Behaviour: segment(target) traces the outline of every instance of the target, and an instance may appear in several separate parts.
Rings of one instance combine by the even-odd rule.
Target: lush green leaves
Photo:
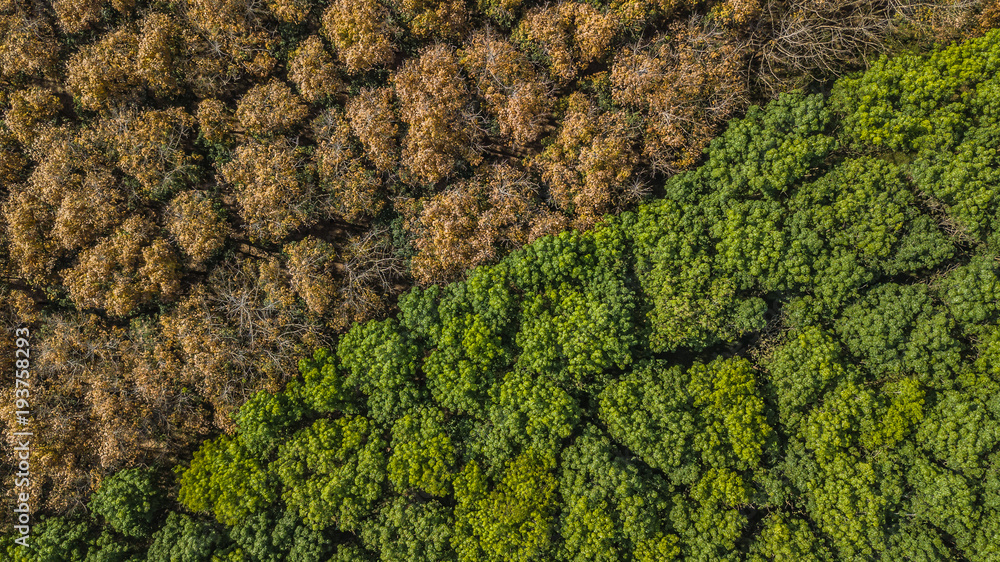
[[[323,529],[335,525],[344,530],[357,528],[360,520],[370,514],[375,502],[382,494],[385,477],[385,462],[384,445],[371,421],[361,416],[347,416],[333,420],[323,418],[295,434],[291,440],[281,446],[276,463],[276,472],[284,487],[282,497],[289,507],[296,510],[304,522],[316,529]]]
[[[92,496],[89,507],[94,514],[103,517],[110,527],[125,536],[140,537],[148,536],[152,531],[152,526],[157,519],[165,501],[165,494],[158,484],[155,473],[150,470],[132,469],[119,472],[104,481],[99,489]]]
[[[178,499],[189,509],[196,512],[212,512],[221,523],[233,526],[249,515],[263,509],[276,499],[272,482],[262,461],[251,454],[239,440],[224,436],[215,440],[207,442],[196,452],[189,468],[182,473],[180,479],[181,488]]]

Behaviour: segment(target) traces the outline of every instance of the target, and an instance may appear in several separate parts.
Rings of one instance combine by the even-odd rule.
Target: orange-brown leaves
[[[418,60],[409,60],[394,77],[394,82],[402,120],[410,126],[404,138],[402,162],[414,183],[435,183],[451,175],[460,158],[475,164],[481,159],[471,146],[478,137],[478,132],[472,125],[468,105],[470,101],[466,86],[461,75],[457,57],[450,47],[439,43],[425,50]]]
[[[293,82],[304,99],[309,102],[316,102],[324,98],[337,94],[347,88],[337,75],[336,66],[330,54],[326,50],[320,37],[313,35],[306,39],[300,47],[293,53],[289,69],[289,79]]]
[[[463,0],[390,0],[397,10],[408,23],[410,30],[419,38],[437,37],[444,39],[457,39],[465,28],[468,18],[468,13]]]
[[[141,24],[136,64],[136,73],[155,94],[162,95],[179,93],[174,67],[176,54],[174,44],[178,38],[179,34],[176,24],[170,16],[158,13],[153,13],[146,17]]]
[[[351,72],[366,70],[374,66],[386,64],[392,61],[395,51],[393,40],[396,30],[390,22],[390,12],[376,0],[333,0],[323,15],[322,28],[324,34],[336,48],[338,56]]]
[[[509,26],[515,21],[518,10],[524,2],[524,0],[477,0],[479,10],[488,17],[494,20],[504,26]]]
[[[98,169],[87,170],[82,183],[67,185],[55,211],[53,227],[51,234],[60,247],[69,250],[76,250],[84,248],[109,232],[123,220],[122,208],[124,197],[110,170]]]
[[[139,113],[124,113],[109,124],[110,141],[116,147],[120,169],[138,180],[144,195],[153,198],[162,198],[186,184],[196,171],[196,158],[186,152],[186,145],[195,123],[195,119],[178,106],[165,110],[152,110]]]
[[[104,0],[52,0],[52,7],[60,26],[65,33],[75,33],[85,30],[100,19],[103,6],[105,2]]]
[[[138,33],[134,24],[127,24],[104,35],[99,41],[85,46],[70,57],[67,66],[67,87],[79,100],[82,106],[92,111],[119,105],[138,97],[144,87],[159,97],[180,92],[175,75],[176,54],[174,45],[179,34],[176,25],[170,17],[162,14],[152,14],[140,22]]]
[[[361,157],[361,152],[351,140],[349,125],[340,112],[329,110],[319,116],[314,123],[315,134],[319,144],[315,153],[315,157],[320,187],[329,194],[329,209],[349,222],[357,222],[364,218],[376,215],[381,209],[383,205],[379,180],[365,165]]]
[[[166,242],[158,238],[154,238],[155,226],[147,220],[135,215],[125,221],[111,236],[106,237],[93,246],[81,252],[76,265],[62,272],[63,281],[69,291],[71,299],[79,309],[95,308],[102,309],[115,316],[128,316],[138,305],[151,302],[154,297],[171,298],[179,288],[179,266],[174,252]]]
[[[527,242],[527,225],[535,210],[535,198],[537,187],[523,173],[501,164],[466,182],[462,182],[424,202],[419,213],[409,219],[410,228],[415,234],[415,245],[419,252],[412,259],[413,275],[419,283],[428,284],[453,280],[468,268],[495,261],[505,251],[519,247]]]
[[[0,124],[0,185],[7,186],[17,183],[21,180],[28,163],[25,157],[17,139],[4,125]]]
[[[183,5],[185,15],[191,27],[213,38],[237,38],[241,36],[247,36],[253,32],[258,25],[258,19],[264,15],[262,3],[252,2],[248,0],[184,0]]]
[[[397,137],[399,133],[398,120],[394,111],[394,91],[390,88],[384,87],[376,89],[363,88],[358,94],[350,99],[346,107],[346,113],[353,132],[364,146],[365,154],[378,170],[384,172],[392,170],[400,158],[399,142]]]
[[[613,99],[616,103],[638,109],[645,115],[645,146],[643,155],[654,168],[663,171],[674,171],[692,166],[717,131],[717,127],[741,108],[745,107],[749,96],[744,73],[746,50],[743,45],[733,43],[717,32],[682,27],[674,30],[674,38],[660,40],[643,49],[636,47],[623,49],[616,58],[611,75]]]
[[[184,70],[185,77],[196,94],[203,97],[221,94],[233,80],[245,74],[264,78],[271,73],[277,62],[272,52],[278,47],[278,40],[273,34],[263,28],[260,20],[267,15],[262,2],[247,0],[184,0],[185,25],[183,42],[187,52],[187,64]]]
[[[292,24],[301,24],[307,17],[313,5],[313,0],[268,0],[267,4],[270,11],[281,21]]]
[[[6,208],[8,224],[18,224],[10,233],[12,253],[23,259],[19,262],[27,278],[40,283],[52,272],[56,260],[66,250],[75,250],[85,247],[114,228],[123,218],[123,198],[113,174],[111,164],[101,157],[86,134],[75,135],[64,127],[51,127],[42,130],[33,145],[32,154],[38,161],[23,191],[10,199]]]
[[[577,91],[569,97],[567,110],[554,142],[534,161],[541,171],[542,179],[548,184],[550,197],[563,211],[576,215],[578,228],[590,227],[601,215],[617,209],[626,203],[638,158],[633,148],[633,133],[622,114],[610,112],[601,113],[593,102]]]
[[[228,143],[234,139],[234,132],[238,125],[237,121],[223,102],[213,98],[201,100],[196,111],[196,116],[201,133],[209,143],[218,144]]]
[[[62,104],[59,99],[49,91],[40,87],[34,86],[14,93],[10,98],[11,107],[5,115],[5,122],[11,134],[25,147],[30,147],[43,124],[53,118],[62,109]]]
[[[310,312],[317,315],[322,315],[328,312],[336,297],[338,285],[335,272],[335,263],[337,256],[336,248],[327,242],[312,237],[308,237],[302,240],[285,245],[283,250],[287,257],[287,267],[290,277],[291,286],[305,302]]]
[[[978,18],[978,26],[975,31],[978,33],[984,33],[1000,24],[1000,1],[996,0],[988,0],[983,3],[982,9]]]
[[[224,245],[228,232],[228,228],[215,209],[212,200],[202,192],[192,191],[184,191],[173,198],[167,209],[167,228],[188,259],[189,263],[196,268],[200,267],[215,255]]]
[[[305,182],[303,176],[307,162],[301,152],[283,140],[277,140],[266,143],[254,142],[240,146],[234,151],[232,160],[220,168],[222,179],[236,188],[236,197],[248,236],[254,240],[276,241],[307,222],[310,209],[314,205],[312,187]]]
[[[10,78],[19,74],[36,75],[47,72],[53,68],[59,53],[59,44],[50,25],[44,19],[26,11],[15,11],[0,13],[0,77]]]
[[[308,108],[301,100],[285,83],[273,78],[266,84],[253,87],[241,98],[237,105],[236,116],[246,132],[258,136],[279,135],[289,131],[307,116]]]
[[[135,94],[134,89],[142,84],[136,66],[139,43],[135,30],[125,26],[107,34],[98,41],[82,48],[71,56],[67,64],[67,87],[79,100],[82,106],[91,110],[101,109],[120,101],[128,94]]]
[[[497,121],[502,136],[512,138],[516,145],[525,145],[536,140],[544,131],[544,127],[551,114],[553,103],[550,84],[541,80],[524,54],[516,50],[510,42],[494,34],[486,32],[478,32],[468,38],[461,52],[462,65],[473,79],[479,96],[486,100],[488,110]]]
[[[11,260],[19,269],[22,277],[33,283],[42,283],[50,276],[59,257],[56,245],[48,235],[52,229],[54,218],[52,210],[39,196],[26,186],[22,185],[12,189],[3,207],[4,222],[7,230],[6,235]]]
[[[763,0],[725,0],[713,8],[712,13],[713,17],[728,25],[736,27],[745,25],[751,23],[760,13],[763,7]]]
[[[239,260],[213,269],[205,283],[196,287],[168,314],[160,316],[161,340],[171,346],[184,366],[184,375],[195,384],[199,395],[206,398],[216,410],[216,424],[223,429],[232,429],[230,414],[260,388],[273,389],[295,374],[297,360],[313,346],[325,343],[316,331],[318,327],[308,323],[289,284],[287,272],[273,258],[269,260]]]
[[[589,4],[563,0],[557,4],[530,10],[521,21],[516,33],[527,48],[536,48],[542,51],[548,59],[552,77],[565,83],[573,79],[589,65],[605,57],[617,30],[613,14],[602,14]]]

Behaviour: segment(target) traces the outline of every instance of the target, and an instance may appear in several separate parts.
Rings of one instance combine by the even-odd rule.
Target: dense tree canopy
[[[7,326],[32,325],[37,355],[39,464],[34,492],[43,513],[69,515],[114,471],[186,460],[203,440],[237,428],[231,415],[259,390],[278,391],[296,375],[296,361],[318,347],[332,347],[354,322],[385,319],[407,288],[461,280],[472,267],[499,263],[506,255],[536,240],[571,228],[585,232],[609,214],[671,212],[686,228],[665,233],[659,220],[622,228],[620,255],[603,264],[600,282],[562,288],[561,283],[537,285],[527,297],[532,324],[519,331],[515,306],[502,330],[480,308],[442,311],[444,345],[405,374],[351,365],[352,381],[377,396],[364,416],[384,425],[420,410],[428,395],[449,410],[490,420],[504,437],[483,437],[483,448],[530,442],[545,458],[587,406],[570,392],[573,384],[597,391],[609,370],[628,369],[637,359],[629,325],[650,313],[650,348],[657,353],[712,344],[763,328],[767,297],[760,291],[805,291],[815,306],[799,306],[798,314],[833,314],[881,275],[935,267],[955,251],[939,237],[994,237],[996,156],[988,147],[994,115],[992,85],[946,97],[968,73],[991,72],[991,62],[957,63],[960,54],[935,55],[935,78],[904,77],[902,90],[926,91],[926,100],[888,94],[859,77],[843,90],[871,94],[843,116],[845,145],[830,140],[831,115],[794,101],[799,109],[737,125],[709,168],[723,167],[733,174],[725,183],[716,173],[655,211],[644,205],[677,172],[693,169],[726,121],[783,92],[868,66],[878,54],[983,34],[997,19],[996,2],[975,0],[0,0],[0,316]],[[809,172],[838,149],[876,147],[912,155],[839,162],[844,176],[871,169],[872,189],[851,196],[836,191],[844,179]],[[921,316],[903,328],[913,341],[964,328]],[[949,305],[978,315],[962,283],[949,280]],[[551,399],[560,412],[525,435],[519,431]],[[635,279],[618,279],[615,260],[636,260]],[[682,206],[711,191],[719,199],[696,212]],[[421,350],[429,341],[403,334],[387,341]],[[778,199],[782,182],[811,182]],[[767,155],[789,142],[788,157],[780,162]],[[970,113],[930,108],[968,102]],[[922,106],[904,117],[887,116],[896,107]],[[487,401],[521,404],[517,416]],[[552,378],[516,370],[558,369]],[[879,206],[870,224],[857,210]]]
[[[950,174],[987,174],[989,168],[969,161],[959,170],[926,177],[935,166],[956,167],[962,146],[994,154],[998,137],[985,135],[1000,58],[1000,32],[982,38],[931,54],[880,61],[870,72],[838,81],[829,97],[794,92],[749,113],[711,143],[704,165],[667,181],[664,198],[603,221],[593,229],[546,236],[451,285],[412,289],[400,298],[398,315],[354,325],[334,348],[320,348],[299,364],[301,376],[279,392],[259,391],[237,411],[234,432],[208,441],[179,470],[178,508],[166,515],[149,472],[126,470],[103,482],[90,505],[103,522],[54,518],[41,525],[38,545],[69,560],[146,550],[150,560],[753,560],[995,560],[1000,522],[1000,403],[997,222],[975,181],[945,189]]]

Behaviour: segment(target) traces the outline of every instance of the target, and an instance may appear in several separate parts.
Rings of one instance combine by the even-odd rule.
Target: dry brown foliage
[[[230,229],[215,210],[213,201],[205,192],[191,191],[183,191],[173,198],[166,210],[167,221],[166,226],[172,236],[187,257],[189,262],[193,268],[200,268],[223,248]]]
[[[200,101],[196,112],[199,128],[201,133],[207,141],[214,144],[227,143],[234,140],[234,135],[239,126],[235,118],[224,102],[214,98],[209,98]]]
[[[313,187],[306,182],[304,177],[308,161],[295,146],[283,138],[264,143],[255,141],[240,146],[234,151],[232,160],[220,169],[221,178],[234,187],[241,217],[247,234],[252,241],[276,241],[303,225],[309,220],[309,213],[315,203]]]
[[[163,110],[152,110],[141,112],[126,111],[100,123],[99,128],[100,134],[106,135],[109,145],[114,147],[120,170],[137,180],[145,197],[160,198],[184,186],[194,172],[198,158],[190,153],[189,144],[196,120],[179,106]]]
[[[592,63],[599,61],[607,56],[617,29],[613,13],[601,13],[589,4],[564,0],[552,5],[531,9],[522,20],[515,34],[527,47],[539,49],[548,59],[550,73],[553,79],[565,83],[575,78]]]
[[[254,86],[237,103],[236,117],[246,132],[256,136],[265,136],[280,135],[289,131],[308,116],[308,108],[296,94],[283,82],[274,78],[266,84]]]
[[[136,31],[132,26],[126,25],[104,36],[100,41],[86,46],[71,56],[67,64],[67,88],[79,99],[82,106],[91,110],[106,108],[110,103],[122,101],[126,94],[133,93],[142,83],[136,67],[139,43]]]
[[[136,58],[136,73],[151,90],[157,95],[178,94],[180,90],[175,74],[175,67],[177,55],[175,42],[179,37],[179,30],[173,18],[164,14],[154,13],[146,17],[140,24],[140,36]]]
[[[346,65],[347,69],[354,72],[361,71],[392,61],[396,48],[392,38],[396,30],[390,22],[390,15],[388,10],[376,0],[333,0],[323,15],[322,28],[324,34],[336,48],[339,59]]]
[[[412,33],[419,38],[458,39],[464,30],[468,22],[468,12],[463,0],[388,0],[407,23]]]
[[[475,123],[477,117],[469,106],[471,100],[454,51],[450,46],[437,44],[425,50],[418,59],[407,61],[394,77],[395,92],[399,102],[401,119],[409,126],[403,140],[402,164],[410,174],[409,181],[416,183],[435,183],[451,175],[460,159],[475,165],[482,159],[473,148],[480,135]]]
[[[50,72],[55,65],[59,54],[59,44],[51,26],[44,18],[19,4],[13,9],[0,11],[0,77],[12,78],[18,75],[38,75]]]
[[[478,95],[486,101],[487,110],[497,121],[502,136],[512,138],[516,145],[526,145],[538,139],[545,131],[554,106],[553,87],[548,81],[539,76],[524,54],[517,50],[513,44],[495,33],[481,30],[468,37],[461,52],[461,63],[474,82]]]
[[[548,188],[551,200],[563,211],[576,217],[575,225],[579,228],[588,228],[604,214],[619,209],[628,202],[625,196],[636,172],[640,157],[635,149],[635,132],[621,113],[601,112],[592,101],[579,92],[570,96],[567,109],[553,143],[533,160]]]
[[[284,245],[283,251],[287,257],[287,266],[290,278],[290,285],[304,302],[311,313],[321,316],[327,313],[336,299],[338,286],[335,263],[338,256],[336,248],[331,244],[313,237],[308,237],[302,240]]]
[[[61,100],[47,89],[35,86],[15,92],[10,97],[10,107],[3,118],[8,130],[18,142],[25,146],[31,146],[34,140],[48,121],[52,120],[62,108]]]
[[[424,201],[420,210],[411,217],[409,227],[415,234],[415,245],[419,253],[412,260],[413,276],[423,285],[452,279],[466,270],[477,265],[494,262],[503,253],[527,243],[527,223],[536,212],[536,193],[538,188],[525,173],[505,165],[485,169],[474,179],[456,184],[449,189]]]
[[[313,35],[306,39],[304,43],[293,53],[289,68],[289,79],[293,82],[304,99],[309,102],[316,102],[326,97],[335,95],[346,90],[346,86],[339,78],[333,58],[327,52],[322,40],[319,36]]]
[[[284,22],[292,24],[301,24],[307,17],[314,4],[313,0],[268,0],[267,5],[271,13],[278,19]]]
[[[328,194],[326,206],[330,212],[339,216],[349,223],[356,223],[375,216],[381,209],[384,203],[379,179],[373,171],[366,167],[359,144],[351,138],[351,128],[343,114],[336,110],[326,110],[312,124],[318,143],[314,156],[319,184],[323,191]]]
[[[55,13],[58,23],[65,33],[75,33],[85,30],[95,23],[100,20],[101,13],[105,0],[52,0],[52,8]]]
[[[128,316],[139,305],[150,303],[155,299],[166,301],[176,296],[180,288],[180,264],[172,247],[164,240],[155,236],[156,227],[147,220],[137,216],[129,217],[112,235],[103,238],[80,253],[74,266],[65,269],[61,275],[70,297],[79,310],[102,309],[115,316]]]
[[[365,154],[378,171],[387,172],[395,167],[400,158],[398,118],[394,108],[394,91],[389,86],[376,89],[364,88],[350,99],[346,107],[346,114],[349,120],[353,134],[358,138],[364,147]]]
[[[662,172],[673,172],[693,166],[723,123],[748,104],[749,95],[745,72],[747,51],[745,44],[735,43],[720,29],[707,28],[695,20],[687,25],[675,27],[668,36],[659,36],[646,45],[640,43],[624,47],[615,59],[611,74],[612,96],[615,103],[641,111],[645,128],[643,158],[655,169]]]

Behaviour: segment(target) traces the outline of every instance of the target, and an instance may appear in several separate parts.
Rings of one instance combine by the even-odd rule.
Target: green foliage
[[[92,496],[89,506],[92,513],[104,518],[108,526],[125,536],[134,537],[146,537],[152,533],[154,524],[159,516],[166,498],[163,490],[157,484],[155,471],[148,469],[131,469],[118,472],[103,482],[101,486]]]
[[[268,506],[276,499],[272,480],[266,471],[266,467],[260,459],[252,455],[239,439],[223,436],[206,443],[196,452],[189,468],[183,471],[179,479],[180,487],[177,499],[192,512],[211,512],[224,525],[235,525],[248,516]]]
[[[168,516],[165,525],[153,535],[153,542],[147,553],[149,562],[215,562],[217,555],[222,555],[229,547],[229,538],[211,523],[198,520],[181,513],[171,512]]]
[[[592,381],[605,371],[613,367],[626,368],[631,362],[631,347],[635,344],[634,331],[631,321],[632,297],[619,280],[608,275],[609,279],[605,282],[596,281],[588,284],[585,292],[562,287],[525,299],[522,315],[525,319],[516,341],[522,351],[517,363],[518,368],[551,376],[566,385],[578,387]]]
[[[230,530],[230,537],[246,557],[257,562],[281,562],[285,560],[297,560],[303,562],[326,562],[333,545],[325,535],[303,524],[295,512],[290,509],[281,515],[270,511],[263,511],[252,515]]]
[[[546,461],[529,450],[508,463],[500,480],[494,488],[490,489],[484,476],[475,462],[469,463],[455,479],[455,527],[452,544],[458,554],[459,561],[483,560],[488,561],[521,561],[545,559],[551,545],[557,507],[557,481]]]
[[[665,199],[640,208],[632,230],[636,251],[636,270],[645,298],[652,304],[647,316],[651,325],[650,349],[657,352],[672,351],[680,347],[687,347],[697,351],[722,340],[731,339],[760,326],[759,317],[741,315],[736,295],[736,281],[721,272],[713,263],[705,218],[696,209]]]
[[[925,381],[945,379],[957,372],[961,357],[962,344],[952,335],[956,324],[945,312],[935,307],[925,286],[885,284],[872,289],[863,300],[845,310],[844,315],[836,323],[837,329],[849,351],[864,362],[866,370],[875,377],[916,373]]]
[[[689,178],[678,176],[669,181],[666,189],[669,196],[688,201],[699,195],[708,195],[707,208],[712,209],[710,217],[715,220],[728,210],[730,204],[746,199],[776,199],[801,180],[836,147],[837,143],[833,138],[824,134],[832,117],[822,95],[806,95],[795,92],[783,94],[764,108],[752,106],[744,118],[731,123],[724,134],[712,141],[706,162]]]
[[[670,519],[680,538],[681,558],[687,560],[710,561],[734,561],[739,559],[735,544],[747,522],[747,518],[739,512],[738,508],[750,502],[746,484],[738,474],[727,469],[712,469],[707,471],[690,489],[689,493],[675,495],[673,499],[674,505],[670,512]]]
[[[443,412],[436,408],[424,408],[405,415],[396,421],[392,430],[392,454],[388,461],[388,478],[398,491],[418,489],[437,496],[445,496],[449,493],[453,467],[456,461],[455,448],[446,429],[446,421]]]
[[[697,476],[697,454],[693,447],[694,436],[700,429],[700,419],[688,391],[690,377],[680,366],[668,367],[660,363],[651,363],[638,369],[606,389],[600,396],[600,419],[607,425],[610,435],[654,468],[664,471],[673,481],[688,481]]]
[[[764,403],[758,392],[752,363],[744,359],[723,359],[719,358],[708,364],[697,364],[690,369],[689,395],[693,397],[693,405],[701,410],[701,416],[705,421],[704,430],[694,436],[694,447],[701,450],[705,464],[714,467],[735,467],[740,470],[756,468],[773,431],[764,418]]]
[[[438,562],[455,561],[457,556],[451,545],[454,523],[450,509],[435,501],[413,502],[404,497],[399,497],[383,506],[377,517],[364,524],[361,534],[366,544],[380,555],[379,559],[385,562]]]
[[[323,529],[334,526],[344,530],[356,529],[362,518],[369,516],[375,503],[382,494],[386,475],[384,445],[373,422],[363,416],[347,416],[333,420],[323,418],[295,434],[291,439],[280,447],[275,470],[284,488],[282,498],[290,508],[296,510],[303,521],[315,529]]]
[[[768,517],[751,548],[750,562],[772,561],[777,562],[820,562],[834,559],[822,539],[811,529],[809,521],[798,516],[778,513]]]
[[[88,551],[92,548],[96,535],[93,523],[85,519],[79,519],[52,517],[43,520],[32,528],[28,548],[17,546],[10,547],[14,554],[12,560],[19,562],[83,562],[87,559]]]
[[[837,453],[828,460],[820,473],[816,485],[804,487],[809,515],[816,523],[820,531],[828,535],[842,557],[862,557],[871,556],[885,548],[885,533],[892,501],[882,490],[889,485],[883,480],[884,476],[872,462],[864,462],[851,455]]]
[[[904,56],[893,59],[880,59],[865,75],[839,81],[834,90],[831,103],[843,115],[841,134],[848,144],[862,150],[881,150],[917,153],[913,166],[913,176],[918,188],[943,202],[958,231],[984,241],[988,232],[995,231],[998,169],[995,150],[998,109],[998,81],[996,77],[1000,62],[997,49],[998,36],[995,32],[953,47],[937,51],[926,57]]]
[[[844,363],[840,344],[830,334],[815,326],[810,326],[788,333],[786,342],[774,351],[767,366],[770,377],[770,382],[777,399],[778,413],[781,421],[786,427],[795,428],[803,413],[816,403],[828,386],[848,377],[852,370]]]
[[[356,397],[349,388],[344,373],[337,368],[336,357],[325,348],[318,348],[312,358],[300,360],[298,369],[302,375],[302,382],[292,381],[284,390],[291,398],[299,400],[314,413],[324,414],[340,411],[353,413],[357,409],[355,403]]]
[[[382,421],[391,420],[407,409],[423,402],[422,390],[415,383],[419,347],[406,330],[401,328],[395,319],[357,325],[344,336],[338,350],[340,361],[349,374],[345,384],[355,386],[368,396],[368,410],[375,419]],[[373,357],[380,360],[372,361]]]
[[[704,467],[730,467],[745,470],[757,467],[770,438],[771,430],[764,417],[764,403],[757,391],[751,363],[744,360],[725,360],[720,358],[708,364],[696,364],[684,374],[678,367],[669,368],[653,363],[607,388],[601,396],[600,414],[611,434],[653,467],[664,471],[676,482],[691,482],[699,472],[696,454]]]
[[[966,265],[958,268],[950,273],[941,283],[940,290],[941,298],[951,314],[968,329],[995,320],[1000,303],[1000,279],[997,274],[998,268],[995,256],[977,255]]]
[[[500,368],[510,360],[510,353],[495,325],[490,325],[482,318],[469,312],[460,315],[449,312],[443,313],[441,336],[437,348],[425,359],[424,368],[432,395],[437,402],[447,409],[481,416],[484,399]]]
[[[575,397],[550,378],[539,375],[532,375],[519,369],[509,373],[494,388],[491,394],[490,423],[475,436],[483,443],[473,442],[473,446],[479,445],[492,466],[499,466],[520,451],[530,449],[554,463],[565,439],[571,435],[582,413]]]
[[[637,561],[672,560],[679,554],[678,539],[664,524],[667,512],[666,482],[651,474],[642,472],[623,458],[608,439],[592,426],[588,427],[563,454],[560,487],[564,508],[560,523],[560,533],[564,542],[562,559],[569,561]]]
[[[256,458],[269,458],[276,450],[279,442],[287,438],[291,429],[302,419],[305,413],[304,405],[289,392],[274,394],[264,391],[260,391],[242,406],[236,416],[236,422],[240,430],[239,439],[242,445]]]
[[[935,459],[954,470],[974,478],[980,478],[986,473],[997,468],[991,464],[989,455],[1000,443],[1000,412],[998,412],[996,394],[992,395],[987,403],[976,397],[962,391],[950,390],[940,394],[935,405],[927,413],[916,433],[916,441]]]

